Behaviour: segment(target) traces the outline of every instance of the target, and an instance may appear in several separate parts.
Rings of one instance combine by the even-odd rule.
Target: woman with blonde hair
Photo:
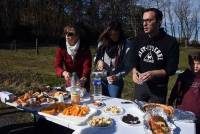
[[[68,23],[64,29],[64,37],[59,43],[59,45],[56,51],[54,66],[55,70],[57,76],[62,77],[66,80],[66,86],[70,86],[71,81],[70,83],[71,77],[73,72],[76,72],[77,75],[83,84],[83,88],[84,86],[89,92],[90,86],[90,78],[92,59],[91,53],[90,51],[88,42],[85,42],[83,35],[85,34],[83,29],[81,23]]]

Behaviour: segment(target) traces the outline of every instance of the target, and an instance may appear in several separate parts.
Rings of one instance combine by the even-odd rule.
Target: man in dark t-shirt
[[[179,59],[179,47],[177,43],[176,39],[170,36],[161,28],[160,28],[162,20],[162,13],[160,10],[153,8],[149,8],[144,11],[143,18],[143,24],[144,32],[136,37],[135,42],[135,46],[131,55],[129,61],[131,60],[133,68],[132,71],[132,78],[136,85],[134,94],[134,98],[142,101],[151,102],[162,103],[166,103],[167,89],[168,82],[169,76],[175,73],[178,65]]]

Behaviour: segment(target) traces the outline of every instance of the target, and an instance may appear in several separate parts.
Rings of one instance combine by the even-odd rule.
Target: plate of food
[[[151,111],[152,109],[159,108],[163,109],[165,113],[166,113],[168,117],[173,118],[174,110],[174,108],[173,107],[162,104],[154,103],[146,103],[148,104],[144,104],[143,107],[143,111],[148,112],[146,111]]]
[[[51,104],[48,106],[41,109],[40,112],[41,112],[51,115],[57,115],[62,112],[63,112],[64,109],[72,105],[68,104],[60,102],[61,103],[55,103]]]
[[[93,108],[89,107],[85,105],[68,104],[64,103],[56,103],[58,104],[53,104],[48,107],[42,109],[38,114],[46,117],[58,120],[63,122],[64,123],[70,123],[75,125],[79,125],[86,124],[89,118],[96,114],[97,110]]]
[[[142,120],[143,120],[142,117],[140,117],[129,113],[127,114],[120,117],[122,118],[119,119],[122,124],[128,126],[134,126],[143,125]]]
[[[123,114],[125,110],[121,107],[113,105],[109,106],[108,106],[103,109],[103,110],[106,114],[113,115],[119,115]]]
[[[106,104],[98,100],[95,101],[91,103],[93,104],[91,106],[95,108],[99,109],[105,106]]]
[[[88,125],[92,126],[90,127],[100,128],[104,128],[111,127],[113,123],[113,122],[112,118],[100,116],[94,116],[88,121]]]

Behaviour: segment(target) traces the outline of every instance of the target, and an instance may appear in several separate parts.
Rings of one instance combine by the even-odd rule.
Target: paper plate
[[[38,112],[38,114],[43,116],[46,117],[56,120],[59,120],[60,122],[73,124],[76,125],[81,125],[86,123],[90,117],[91,117],[96,114],[97,110],[93,108],[89,107],[90,111],[89,112],[86,116],[81,117],[77,116],[68,116],[64,115],[61,113],[57,115],[53,115],[47,114],[43,112]]]
[[[137,117],[138,117],[140,122],[136,124],[131,124],[127,123],[122,120],[123,117],[129,115],[127,114],[125,115],[120,117],[119,120],[120,124],[121,124],[125,126],[139,126],[143,125],[143,117],[141,117],[131,114],[132,116]],[[129,114],[130,114],[130,113],[129,112]]]
[[[108,117],[102,116],[94,116],[92,119],[87,122],[90,127],[95,128],[107,128],[112,127],[113,123],[113,119]],[[95,118],[99,118],[110,119],[111,123],[104,126],[105,125],[101,126],[96,126],[91,124],[91,120]]]
[[[124,114],[125,110],[121,107],[112,105],[113,106],[108,106],[103,109],[104,112],[109,115],[120,115]]]

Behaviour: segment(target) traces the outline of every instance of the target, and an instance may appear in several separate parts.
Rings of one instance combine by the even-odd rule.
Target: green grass
[[[28,90],[31,89],[37,88],[44,85],[56,86],[61,85],[65,83],[63,79],[56,77],[53,66],[54,57],[55,53],[55,47],[41,47],[39,50],[39,55],[36,55],[35,50],[33,49],[18,49],[16,52],[11,50],[0,50],[0,91],[2,90],[6,90],[11,91],[14,93],[19,94],[23,93]],[[122,94],[122,98],[129,99],[131,99],[133,95],[133,89],[134,85],[132,81],[131,74],[131,72],[125,79],[125,84],[124,89]],[[180,51],[180,59],[179,68],[182,69],[186,69],[188,66],[187,60],[187,56],[190,51],[195,51],[198,49],[190,48],[181,48]],[[175,81],[177,76],[175,75],[170,78],[169,85],[169,93]],[[94,54],[95,50],[93,47],[92,52],[94,56]]]

